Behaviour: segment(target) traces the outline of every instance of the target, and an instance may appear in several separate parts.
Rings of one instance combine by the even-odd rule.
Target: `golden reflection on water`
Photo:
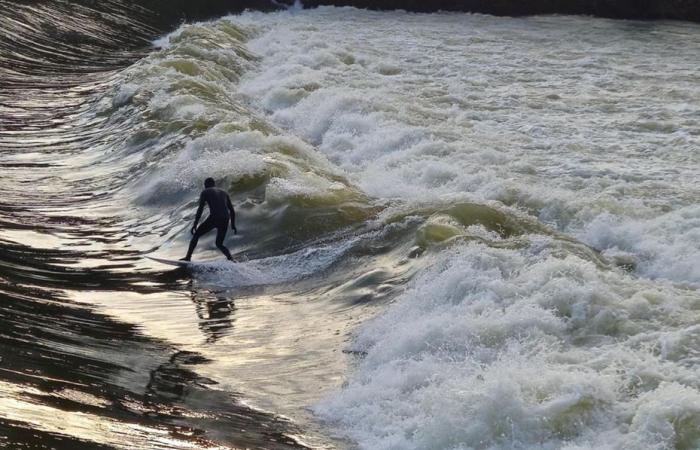
[[[70,399],[86,405],[103,406],[110,404],[108,400],[75,391],[66,394],[66,391],[52,394],[27,386],[21,386],[0,381],[0,410],[3,418],[25,423],[34,429],[96,442],[122,449],[197,449],[201,448],[212,449],[226,449],[230,447],[214,446],[210,443],[200,443],[191,440],[174,437],[170,429],[147,426],[143,424],[121,421],[85,412],[61,410],[42,404],[39,399],[46,396],[68,396]]]
[[[347,345],[350,331],[370,312],[344,308],[320,300],[323,292],[313,291],[302,293],[266,293],[223,291],[216,292],[199,286],[193,281],[189,291],[160,292],[151,294],[119,291],[74,291],[69,293],[72,300],[98,306],[99,311],[126,322],[137,324],[144,334],[164,340],[182,349],[200,354],[212,361],[198,367],[197,372],[220,383],[227,391],[245,392],[248,402],[258,408],[277,411],[289,416],[305,414],[304,409],[320,397],[324,391],[340,385],[348,363],[348,356],[341,351]]]

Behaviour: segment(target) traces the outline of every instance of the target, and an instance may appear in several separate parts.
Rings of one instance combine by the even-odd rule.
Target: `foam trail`
[[[357,237],[337,243],[314,247],[308,247],[292,253],[247,261],[230,263],[226,261],[197,264],[194,269],[198,279],[209,285],[229,288],[262,285],[272,285],[296,281],[313,275],[317,275],[328,268],[345,254],[361,239]]]

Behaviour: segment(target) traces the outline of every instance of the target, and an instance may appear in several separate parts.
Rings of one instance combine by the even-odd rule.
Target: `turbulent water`
[[[498,18],[478,15],[362,11],[349,8],[292,9],[275,13],[248,13],[183,26],[139,52],[110,51],[99,68],[56,67],[50,91],[38,80],[24,80],[8,67],[3,75],[19,93],[3,103],[12,125],[2,128],[2,279],[3,313],[0,427],[10,445],[31,447],[38,442],[69,448],[222,448],[503,449],[700,449],[700,86],[697,69],[700,29],[694,24],[625,22],[569,17]],[[194,258],[206,261],[192,273],[166,270],[141,257],[150,253],[175,258],[183,255],[201,181],[211,175],[235,198],[239,235],[227,238],[237,263],[221,263],[209,240],[203,240]]]

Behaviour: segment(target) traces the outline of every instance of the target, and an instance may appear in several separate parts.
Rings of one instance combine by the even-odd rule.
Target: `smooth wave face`
[[[0,22],[0,170],[0,364],[0,445],[4,448],[105,449],[303,448],[291,421],[246,405],[240,395],[200,373],[209,361],[203,354],[147,329],[148,318],[160,314],[187,320],[193,331],[184,342],[217,341],[231,332],[234,303],[230,298],[189,290],[185,274],[140,267],[143,254],[153,248],[150,232],[158,231],[157,219],[144,224],[128,199],[114,194],[130,180],[131,161],[120,162],[109,154],[131,136],[130,123],[99,109],[104,93],[119,86],[121,70],[148,54],[152,37],[163,32],[149,24],[149,12],[130,2],[0,2],[3,12]],[[159,321],[168,332],[184,335],[181,329]],[[141,247],[133,237],[142,236]]]
[[[41,345],[28,344],[27,351],[68,362],[44,364],[44,378],[68,365],[75,380],[59,379],[59,401],[26,379],[0,378],[8,407],[1,423],[20,444],[32,441],[17,430],[37,431],[48,444],[66,435],[73,446],[121,448],[197,447],[423,449],[628,449],[697,448],[700,444],[698,321],[700,312],[698,144],[700,133],[694,58],[700,48],[700,32],[691,24],[649,24],[566,17],[516,19],[457,14],[376,13],[346,8],[294,9],[274,14],[248,13],[185,26],[154,41],[154,49],[126,54],[117,64],[72,74],[38,109],[34,94],[13,96],[19,109],[45,126],[3,130],[11,176],[0,185],[12,204],[3,210],[2,280],[22,279],[29,290],[4,281],[2,295],[10,299],[14,341],[31,342],[24,311],[35,311],[38,328],[51,331]],[[227,240],[237,262],[223,262],[205,238],[194,257],[201,263],[194,272],[163,271],[141,257],[152,252],[175,259],[183,255],[201,181],[209,175],[233,195],[240,234]],[[95,362],[104,389],[65,388],[94,375]],[[65,429],[45,418],[56,411],[70,411]],[[86,340],[81,322],[107,331]],[[107,425],[116,432],[101,437],[90,430]],[[46,115],[56,105],[65,105],[64,115]],[[50,325],[51,315],[71,318]],[[57,342],[61,353],[47,352]],[[11,366],[23,369],[21,356]]]

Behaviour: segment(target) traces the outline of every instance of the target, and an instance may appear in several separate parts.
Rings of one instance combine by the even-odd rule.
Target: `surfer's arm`
[[[191,230],[191,231],[193,235],[196,231],[197,227],[202,215],[205,203],[205,201],[203,193],[200,196],[199,205],[196,214],[194,224]]]
[[[234,208],[230,199],[231,198],[227,196],[227,207],[230,213],[231,227],[235,235],[237,231],[235,224],[235,212]]]

